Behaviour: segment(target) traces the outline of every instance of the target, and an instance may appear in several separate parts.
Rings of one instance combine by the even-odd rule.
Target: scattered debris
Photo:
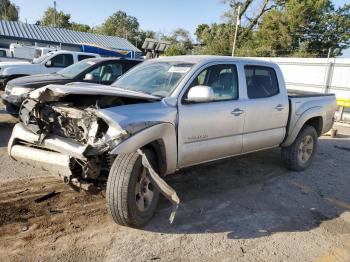
[[[148,170],[151,177],[156,184],[160,191],[167,199],[173,203],[173,209],[169,218],[170,225],[171,224],[172,224],[174,220],[180,201],[175,190],[164,181],[154,170],[149,162],[147,157],[143,152],[143,151],[139,149],[138,152],[142,157],[142,163],[144,167]]]
[[[49,214],[56,215],[54,214],[59,214],[63,213],[63,210],[55,210],[51,208],[48,209],[49,213]]]
[[[341,150],[350,151],[350,148],[349,147],[339,146],[336,145],[333,147]]]
[[[160,260],[161,258],[157,256],[150,258],[151,261]]]
[[[16,192],[16,195],[22,194],[23,193],[29,191],[29,189],[27,188],[18,192]]]
[[[60,194],[60,192],[52,191],[54,192],[51,192],[34,200],[35,203],[40,203],[49,199],[55,196]]]

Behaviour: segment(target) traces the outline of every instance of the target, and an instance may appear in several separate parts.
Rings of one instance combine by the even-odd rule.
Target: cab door
[[[74,62],[73,55],[71,54],[57,54],[57,55],[51,58],[45,65],[47,68],[47,72],[52,73],[54,73],[60,70],[73,64]]]
[[[281,92],[279,84],[284,82],[278,80],[277,75],[274,68],[266,66],[254,65],[245,65],[244,68],[246,83],[247,94],[243,141],[243,152],[250,152],[267,148],[277,147],[283,140],[285,136],[289,107],[288,98],[285,92]]]
[[[244,120],[245,107],[244,103],[239,100],[239,84],[236,64],[215,64],[207,67],[196,75],[187,89],[179,103],[178,138],[178,151],[179,167],[184,167],[222,158],[241,153],[242,149],[242,136]],[[187,94],[191,87],[198,85],[203,85],[210,86],[214,92],[214,100],[210,102],[194,103],[186,103]]]

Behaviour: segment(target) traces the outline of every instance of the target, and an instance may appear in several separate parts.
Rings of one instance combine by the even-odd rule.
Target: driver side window
[[[211,66],[205,69],[200,73],[197,76],[193,81],[190,86],[190,88],[195,86],[202,85],[208,86],[212,88],[214,92],[214,101],[218,101],[231,100],[238,99],[238,79],[237,70],[236,66],[231,64],[230,65],[226,65],[222,64],[224,65],[219,65]]]

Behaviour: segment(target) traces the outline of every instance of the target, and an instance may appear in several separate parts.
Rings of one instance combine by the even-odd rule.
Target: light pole
[[[53,20],[54,24],[54,27],[56,27],[56,1],[53,2],[54,6],[54,17],[53,15],[54,22]]]
[[[235,30],[234,39],[232,49],[232,56],[234,56],[235,52],[236,42],[238,30],[238,26],[240,25],[240,13],[241,5],[239,5],[238,8],[237,13],[237,17],[236,21]]]

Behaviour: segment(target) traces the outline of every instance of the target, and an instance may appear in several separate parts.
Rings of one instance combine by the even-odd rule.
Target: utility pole
[[[236,42],[238,30],[238,28],[240,24],[240,13],[241,5],[239,5],[238,8],[237,13],[237,17],[236,21],[235,30],[234,39],[232,49],[232,56],[234,56],[235,52]]]
[[[54,21],[53,22],[55,28],[56,26],[56,11],[57,13],[56,8],[56,1],[53,1],[54,7],[54,16],[53,17]]]

